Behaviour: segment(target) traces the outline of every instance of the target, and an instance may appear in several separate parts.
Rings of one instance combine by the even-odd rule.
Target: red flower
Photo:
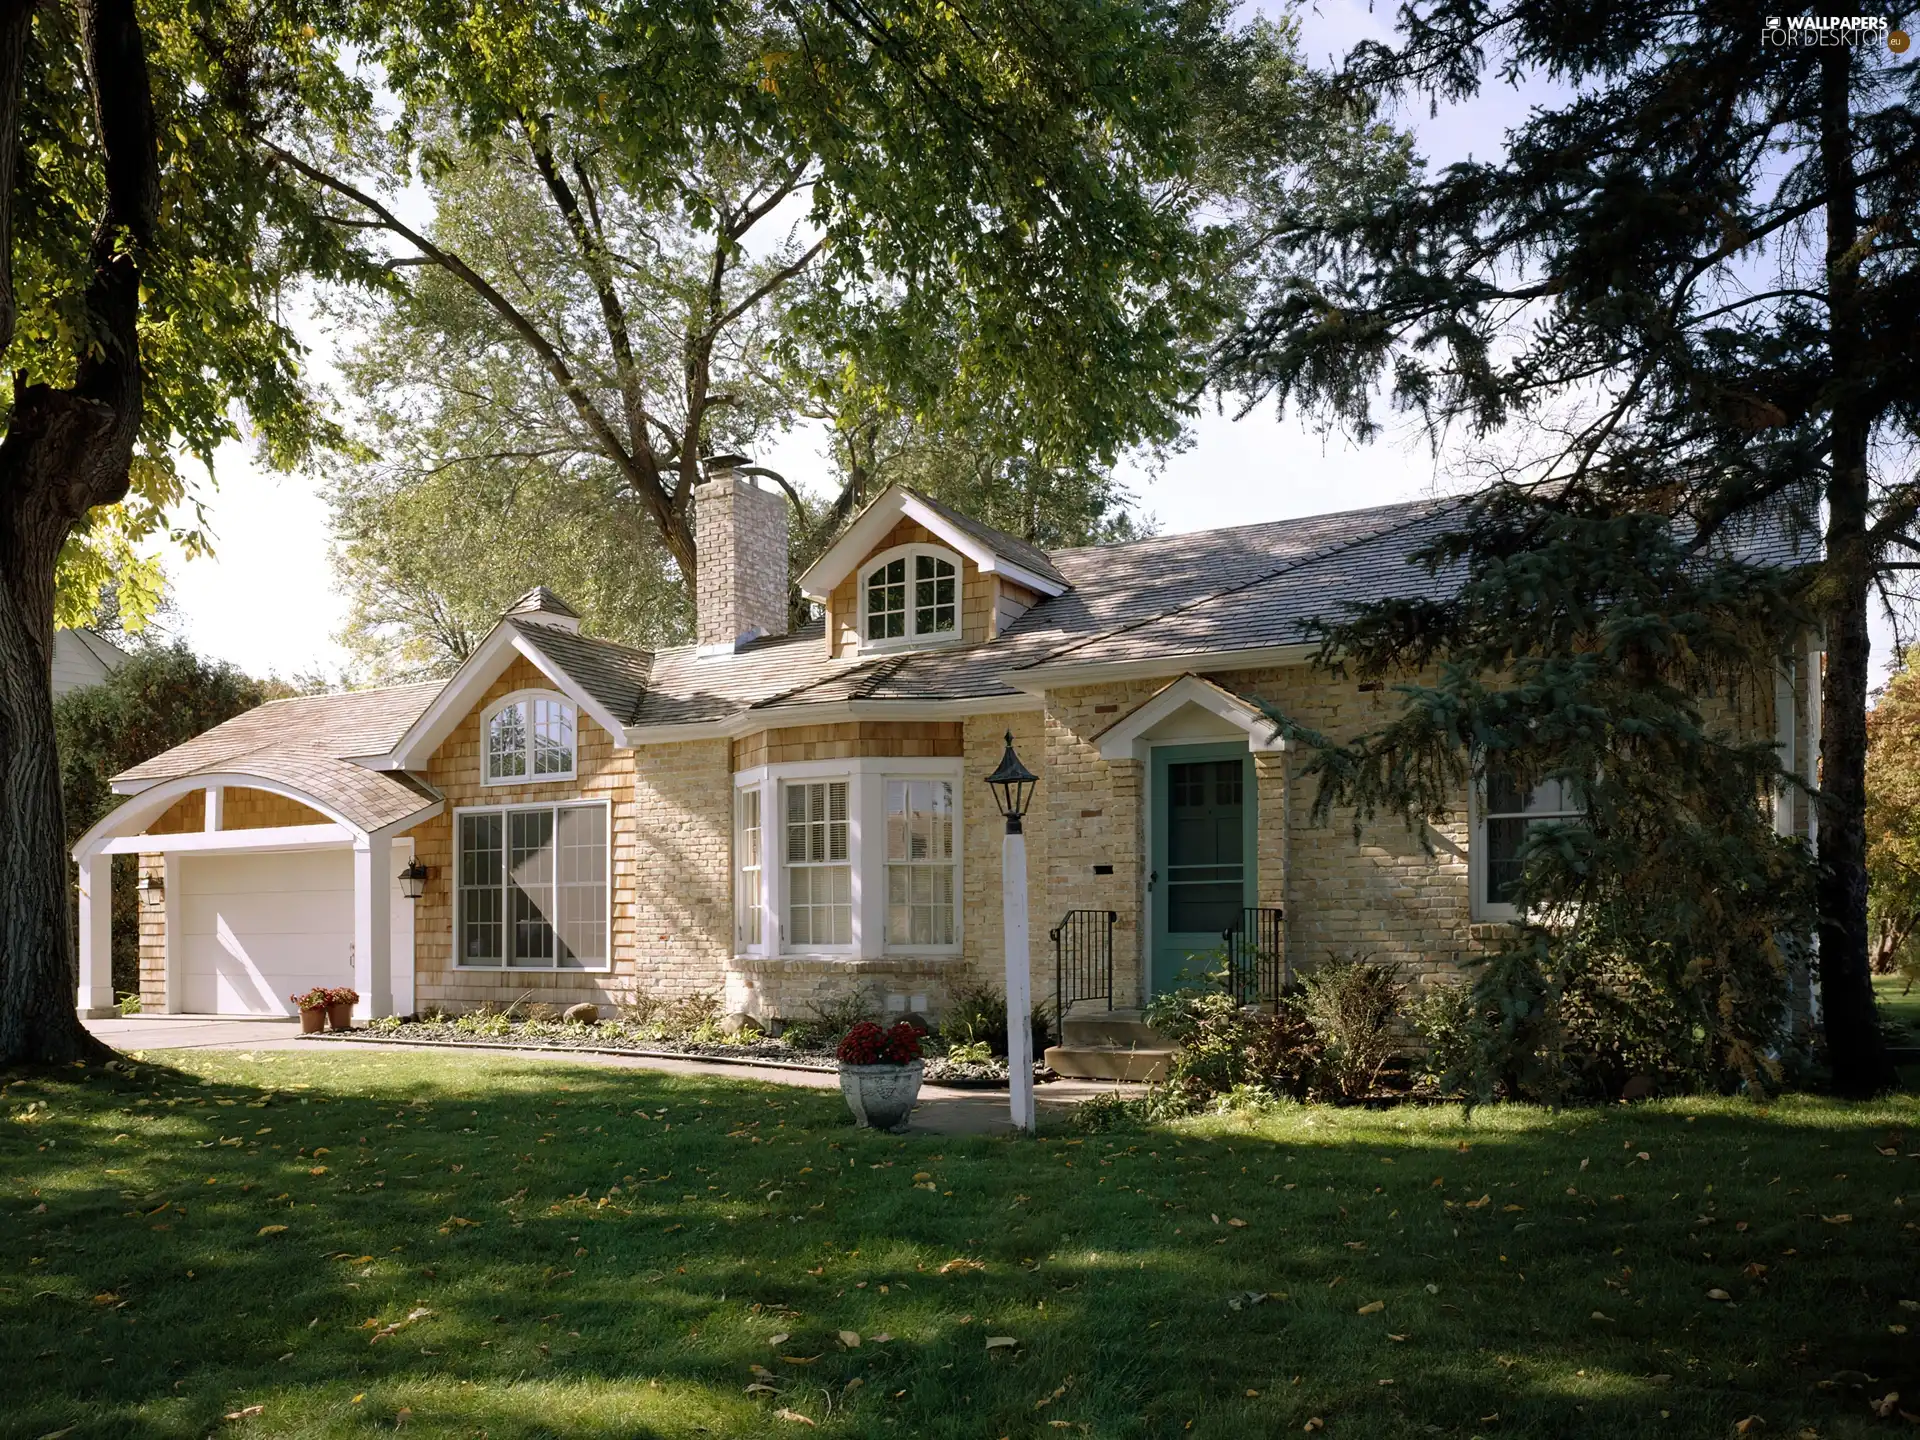
[[[886,1030],[874,1022],[862,1022],[851,1029],[840,1043],[837,1054],[840,1062],[858,1065],[885,1064],[906,1065],[921,1058],[920,1037],[914,1026],[904,1020]]]

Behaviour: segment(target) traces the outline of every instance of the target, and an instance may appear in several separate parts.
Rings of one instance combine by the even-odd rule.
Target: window
[[[785,763],[736,773],[733,820],[734,929],[737,955],[828,955],[874,959],[891,952],[956,952],[962,939],[962,783],[958,759],[871,757]]]
[[[757,949],[763,942],[763,882],[761,812],[761,791],[755,787],[736,791],[737,818],[735,898],[736,944],[742,949]]]
[[[1572,786],[1563,780],[1548,780],[1523,795],[1510,776],[1497,768],[1490,768],[1484,776],[1483,800],[1473,855],[1478,862],[1475,895],[1482,913],[1489,918],[1510,918],[1515,912],[1515,902],[1525,866],[1523,854],[1528,833],[1540,823],[1578,821],[1584,816]]]
[[[914,547],[884,558],[866,572],[864,583],[864,636],[869,643],[955,637],[959,634],[959,567],[952,554],[923,547]]]
[[[786,789],[787,942],[794,947],[851,945],[853,937],[852,875],[848,807],[848,781],[789,783]]]
[[[456,817],[457,964],[463,967],[547,969],[604,968],[610,960],[608,810],[602,803],[576,805],[463,810]]]
[[[949,946],[955,942],[954,861],[952,783],[941,779],[889,779],[886,783],[887,811],[887,941],[892,944]]]
[[[537,696],[512,699],[493,713],[486,722],[485,779],[488,784],[530,779],[538,781],[575,777],[575,710],[565,701]]]

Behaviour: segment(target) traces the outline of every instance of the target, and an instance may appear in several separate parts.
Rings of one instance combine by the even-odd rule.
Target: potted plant
[[[360,998],[359,993],[349,987],[337,987],[325,991],[327,1016],[330,1027],[338,1032],[351,1029],[352,1008]]]
[[[315,986],[306,991],[291,995],[289,999],[298,1009],[302,1024],[302,1033],[314,1033],[325,1029],[328,1012],[329,991],[324,987]]]
[[[858,1125],[890,1131],[903,1129],[915,1103],[924,1071],[919,1033],[912,1024],[902,1021],[886,1029],[870,1021],[857,1024],[843,1037],[837,1052],[841,1090]]]

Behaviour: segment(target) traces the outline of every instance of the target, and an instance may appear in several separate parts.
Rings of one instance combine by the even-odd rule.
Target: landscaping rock
[[[1621,1099],[1626,1102],[1641,1101],[1652,1097],[1655,1092],[1655,1083],[1652,1077],[1642,1074],[1631,1077],[1622,1089]]]
[[[766,1034],[766,1028],[758,1018],[743,1012],[735,1012],[724,1016],[721,1022],[721,1031],[730,1036],[746,1035],[757,1036]]]
[[[561,1016],[565,1022],[590,1025],[597,1024],[599,1020],[599,1012],[596,1004],[589,1002],[582,1002],[567,1007]]]

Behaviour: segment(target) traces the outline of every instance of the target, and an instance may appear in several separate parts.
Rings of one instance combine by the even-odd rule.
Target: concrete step
[[[1137,1010],[1087,1011],[1077,1015],[1070,1012],[1063,1020],[1062,1043],[1071,1046],[1167,1047],[1170,1042],[1142,1020]]]
[[[1048,1047],[1044,1056],[1045,1063],[1059,1075],[1077,1078],[1145,1082],[1162,1080],[1175,1048],[1162,1043],[1155,1045],[1065,1044]]]

